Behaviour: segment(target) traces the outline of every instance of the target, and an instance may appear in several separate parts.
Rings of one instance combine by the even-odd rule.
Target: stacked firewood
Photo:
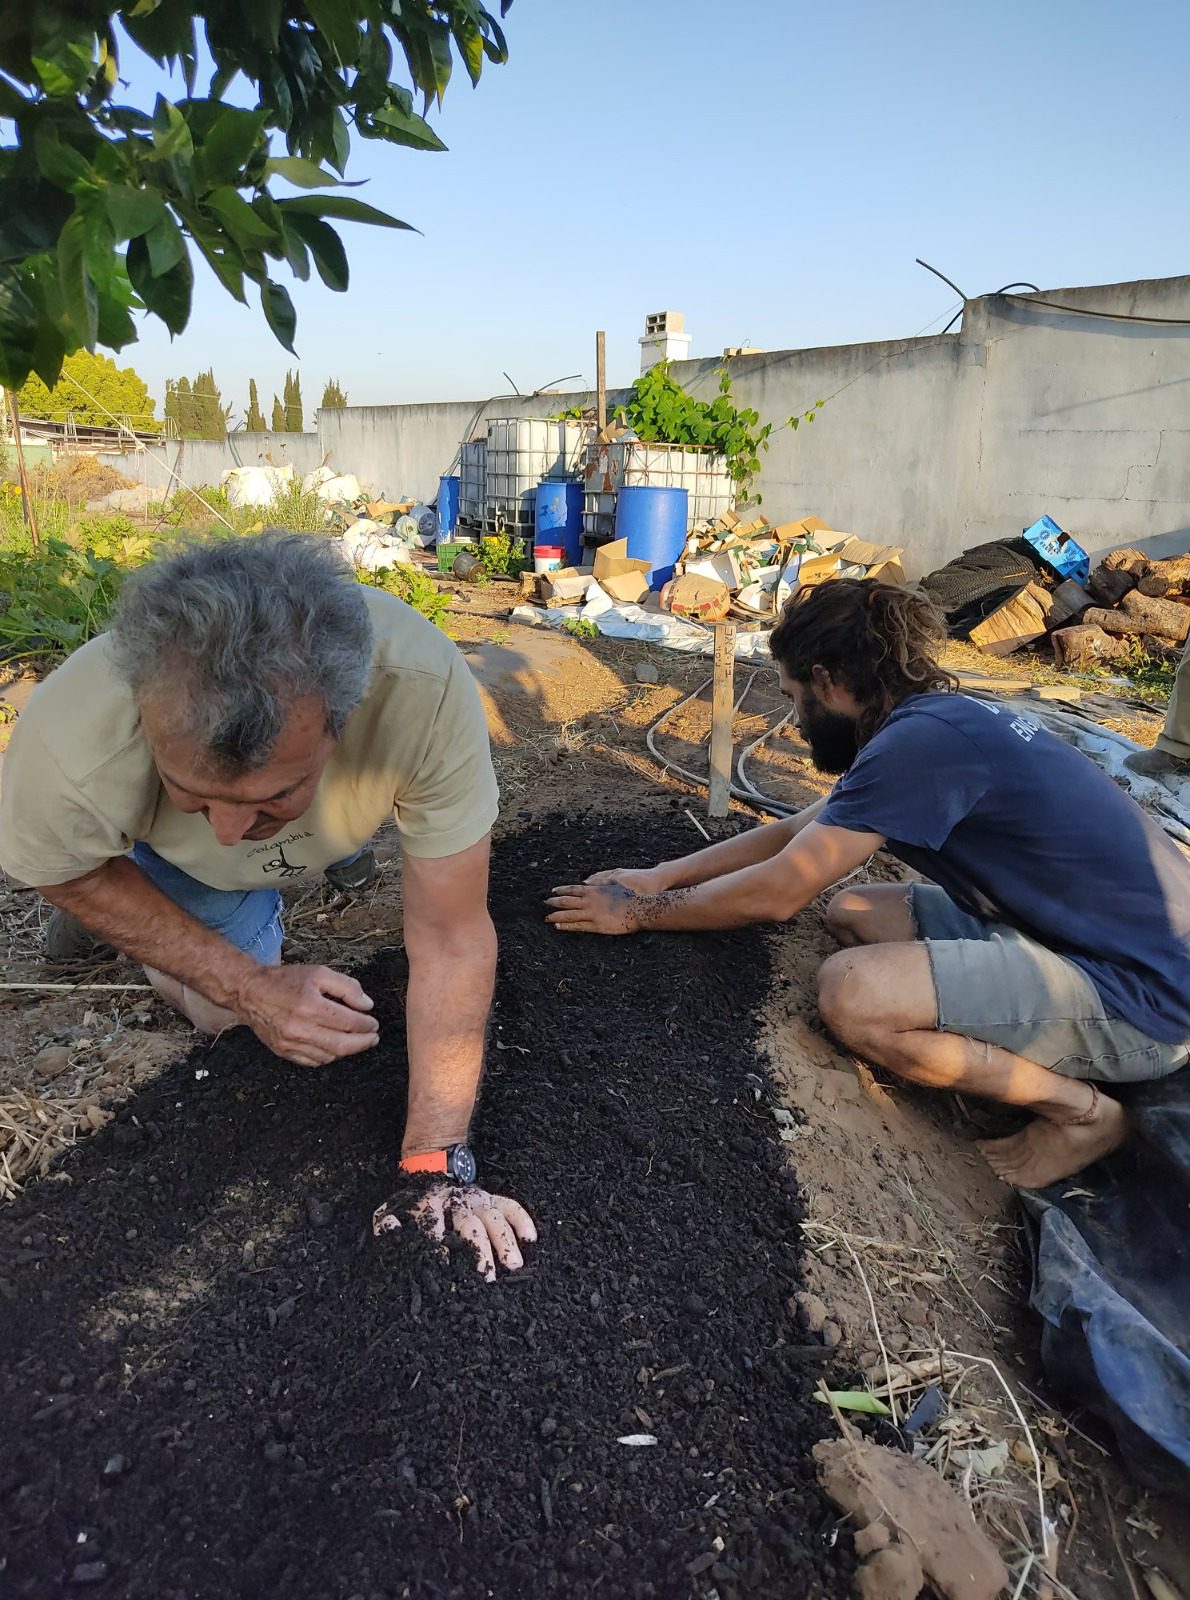
[[[1085,587],[1069,579],[1054,589],[1048,621],[1057,665],[1078,670],[1098,662],[1121,661],[1134,655],[1138,644],[1149,655],[1158,659],[1179,655],[1190,633],[1190,554],[1157,561],[1132,548],[1113,551],[1092,573]]]

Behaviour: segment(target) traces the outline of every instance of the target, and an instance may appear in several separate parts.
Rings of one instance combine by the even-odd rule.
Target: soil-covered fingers
[[[451,1228],[472,1246],[477,1256],[477,1268],[486,1281],[494,1281],[496,1274],[495,1259],[488,1229],[479,1211],[473,1208],[467,1196],[460,1194],[450,1198],[445,1209]]]
[[[528,1212],[516,1201],[508,1197],[492,1194],[488,1196],[493,1207],[497,1208],[509,1224],[519,1241],[523,1243],[535,1243],[538,1236],[536,1226]]]

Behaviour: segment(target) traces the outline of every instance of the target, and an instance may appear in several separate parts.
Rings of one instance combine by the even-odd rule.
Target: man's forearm
[[[129,956],[176,979],[214,1003],[235,1012],[243,984],[257,971],[258,963],[177,906],[152,883],[131,860],[120,857],[79,879],[39,889],[45,899],[78,918],[89,930]]]
[[[759,826],[683,858],[660,864],[657,870],[666,889],[673,890],[696,886],[772,859],[804,828],[814,821],[825,805],[828,797],[822,797],[792,817]]]
[[[408,1108],[402,1156],[437,1150],[466,1140],[482,1073],[487,1023],[494,989],[496,934],[488,915],[446,932],[435,927],[420,929],[410,917],[407,905],[405,935],[410,967],[406,1009],[409,1065]]]
[[[813,899],[818,887],[807,884],[803,893],[795,884],[777,883],[763,861],[699,884],[647,896],[632,896],[628,909],[636,931],[702,931],[737,928],[760,923],[788,920]]]

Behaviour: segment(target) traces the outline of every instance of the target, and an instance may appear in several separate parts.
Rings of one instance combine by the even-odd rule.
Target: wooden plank
[[[601,434],[607,425],[606,356],[606,340],[604,331],[596,331],[596,376],[597,398],[597,426]]]
[[[1030,583],[971,630],[969,637],[971,643],[993,655],[1006,655],[1036,640],[1046,633],[1046,621],[1051,605],[1051,597],[1048,591],[1034,583]]]
[[[712,695],[712,722],[710,744],[710,776],[708,814],[716,819],[728,817],[733,759],[734,670],[735,664],[736,628],[735,622],[725,621],[713,625],[715,650]]]

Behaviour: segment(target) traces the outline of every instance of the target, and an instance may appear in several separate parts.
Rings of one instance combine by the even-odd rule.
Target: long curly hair
[[[946,638],[945,620],[932,601],[922,592],[869,579],[837,579],[794,592],[770,638],[771,655],[794,681],[810,682],[814,666],[821,666],[863,706],[858,728],[861,745],[871,738],[899,703],[915,693],[955,691],[958,680],[935,659]]]

